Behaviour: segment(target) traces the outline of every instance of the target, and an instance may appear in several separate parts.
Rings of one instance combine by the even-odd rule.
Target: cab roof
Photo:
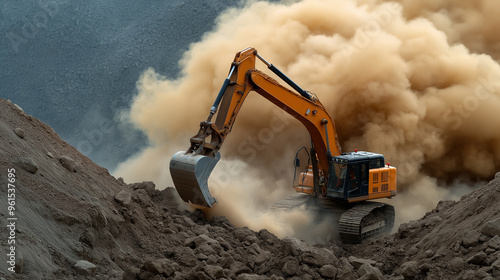
[[[362,151],[356,151],[358,152],[343,153],[339,156],[334,157],[335,159],[339,159],[341,161],[355,162],[360,161],[367,161],[377,159],[384,159],[384,156],[381,154]]]

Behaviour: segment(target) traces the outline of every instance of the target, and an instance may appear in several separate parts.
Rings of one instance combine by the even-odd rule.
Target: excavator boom
[[[170,163],[170,170],[175,187],[183,200],[200,206],[209,207],[216,201],[210,194],[207,182],[209,176],[221,156],[218,152],[227,136],[230,132],[240,109],[250,91],[255,91],[300,121],[309,132],[316,155],[318,160],[315,170],[322,169],[324,174],[328,178],[329,163],[332,156],[340,155],[341,151],[333,120],[319,100],[301,88],[274,66],[261,57],[254,48],[248,48],[237,53],[230,69],[229,74],[216,98],[206,121],[201,122],[199,132],[190,139],[191,144],[187,152],[179,152],[174,155]],[[295,92],[281,85],[277,81],[260,71],[255,69],[255,62],[258,57],[268,68],[286,83],[295,90]],[[217,112],[216,120],[212,123],[212,118]]]

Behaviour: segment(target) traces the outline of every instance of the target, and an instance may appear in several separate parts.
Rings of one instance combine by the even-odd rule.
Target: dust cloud
[[[490,179],[500,168],[500,117],[500,96],[499,35],[492,30],[498,23],[499,1],[410,1],[390,2],[370,0],[303,0],[279,3],[249,1],[241,7],[227,10],[219,17],[214,30],[192,45],[180,62],[182,72],[178,79],[170,79],[148,68],[137,82],[138,94],[133,100],[128,119],[148,135],[151,145],[141,153],[121,164],[115,173],[129,181],[154,180],[160,188],[172,186],[168,166],[171,157],[177,150],[187,150],[190,137],[196,133],[200,121],[206,119],[210,107],[227,73],[236,52],[250,46],[255,47],[264,58],[279,68],[303,88],[315,93],[334,118],[343,151],[364,150],[385,154],[386,161],[397,167],[399,195],[389,202],[396,204],[399,223],[418,218],[435,206],[439,200],[458,197],[470,189],[456,186],[462,180],[476,182]],[[291,193],[292,161],[298,148],[309,143],[307,132],[299,122],[281,112],[255,93],[247,98],[234,127],[221,150],[222,158],[208,183],[219,202],[209,214],[227,216],[237,226],[245,225],[254,229],[267,228],[280,236],[297,234],[306,226],[313,233],[307,213],[299,210],[289,213],[286,218],[269,215],[265,210],[269,204]],[[257,64],[262,71],[266,66]]]

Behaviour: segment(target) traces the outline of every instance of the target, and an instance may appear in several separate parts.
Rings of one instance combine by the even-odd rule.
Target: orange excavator
[[[190,139],[189,150],[177,152],[172,158],[170,164],[170,171],[176,190],[184,201],[204,207],[210,207],[217,201],[210,193],[208,186],[208,178],[220,158],[219,151],[225,139],[230,133],[240,109],[247,95],[253,90],[301,122],[309,132],[311,140],[311,146],[308,152],[310,162],[305,171],[301,172],[297,181],[294,185],[296,191],[319,201],[323,210],[337,212],[339,235],[344,242],[357,243],[368,237],[391,231],[394,223],[394,207],[385,203],[369,201],[375,199],[392,197],[396,195],[396,168],[385,164],[384,156],[376,153],[357,151],[342,154],[333,119],[315,95],[304,90],[274,66],[261,57],[254,48],[247,48],[237,53],[229,71],[229,74],[218,94],[206,121],[201,121],[198,133]],[[257,59],[261,61],[275,74],[294,90],[289,89],[281,85],[274,79],[254,67]],[[296,156],[295,163],[296,167],[300,166],[300,161]],[[211,121],[216,113],[215,123]]]

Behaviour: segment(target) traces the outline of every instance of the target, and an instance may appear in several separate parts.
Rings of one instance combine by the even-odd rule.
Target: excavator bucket
[[[176,189],[181,198],[186,202],[190,202],[193,204],[206,207],[210,207],[216,200],[210,193],[208,187],[208,179],[212,171],[220,159],[220,155],[218,152],[215,158],[201,155],[195,155],[181,151],[173,156],[170,162],[170,172]]]

